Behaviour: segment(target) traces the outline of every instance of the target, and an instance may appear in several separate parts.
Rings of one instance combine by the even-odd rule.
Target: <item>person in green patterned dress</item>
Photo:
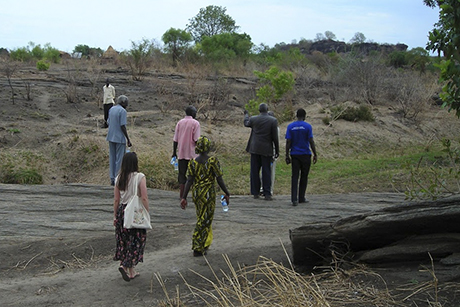
[[[211,142],[207,137],[203,136],[197,140],[195,151],[198,155],[195,159],[191,159],[189,163],[187,180],[185,185],[184,192],[181,199],[181,208],[185,210],[187,206],[187,195],[192,187],[192,199],[195,204],[197,220],[192,239],[192,244],[193,254],[195,257],[205,255],[207,250],[213,241],[212,224],[215,209],[216,199],[215,182],[216,180],[222,190],[225,194],[224,196],[228,205],[230,195],[222,177],[223,173],[217,158],[208,156],[211,148]]]

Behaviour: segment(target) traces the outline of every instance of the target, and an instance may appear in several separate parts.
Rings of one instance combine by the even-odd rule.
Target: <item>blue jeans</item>
[[[126,144],[124,143],[119,143],[109,142],[109,173],[111,181],[111,184],[115,179],[118,174],[121,167],[121,163],[124,155],[126,151]]]
[[[301,202],[305,202],[306,200],[305,196],[308,182],[308,176],[311,165],[311,161],[312,155],[291,155],[292,176],[291,177],[291,201],[294,202],[298,201]],[[300,176],[300,182],[299,179],[299,174]]]

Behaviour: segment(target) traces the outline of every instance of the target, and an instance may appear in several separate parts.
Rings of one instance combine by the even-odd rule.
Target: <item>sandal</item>
[[[123,280],[127,281],[128,283],[131,280],[127,273],[123,267],[124,266],[120,266],[118,269],[122,276]]]
[[[140,273],[139,272],[135,272],[133,276],[130,277],[130,279],[134,279],[139,276],[140,276]]]

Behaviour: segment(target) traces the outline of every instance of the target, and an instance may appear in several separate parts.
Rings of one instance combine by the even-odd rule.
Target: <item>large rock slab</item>
[[[326,223],[312,223],[290,230],[290,238],[292,243],[294,263],[300,265],[316,265],[331,257],[331,253],[353,255],[354,258],[365,262],[416,260],[425,257],[430,253],[435,257],[444,257],[459,251],[460,247],[460,194],[434,201],[414,202],[405,202],[376,210],[342,218],[334,222]]]

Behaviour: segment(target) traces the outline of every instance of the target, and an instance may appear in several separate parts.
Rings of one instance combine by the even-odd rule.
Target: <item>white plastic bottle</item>
[[[173,157],[172,158],[170,162],[170,164],[174,166],[174,170],[177,171],[178,171],[178,162],[176,157],[175,156]]]
[[[224,196],[225,195],[221,195],[221,201],[223,212],[228,212],[229,209],[228,206],[227,202]]]

